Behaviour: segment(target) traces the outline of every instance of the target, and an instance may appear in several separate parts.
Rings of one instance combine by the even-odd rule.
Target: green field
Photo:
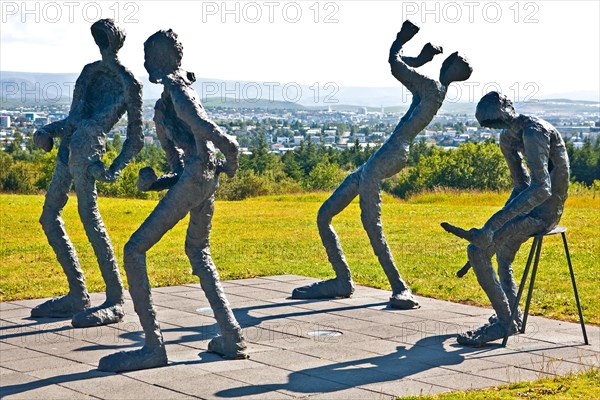
[[[212,253],[223,280],[278,274],[294,274],[325,278],[333,275],[320,241],[315,222],[317,210],[328,194],[305,194],[256,198],[237,202],[217,202],[212,234]],[[442,192],[417,196],[408,201],[402,201],[388,196],[384,197],[383,218],[385,232],[401,273],[415,293],[440,299],[487,306],[489,302],[472,273],[461,279],[454,277],[455,272],[466,262],[466,243],[444,232],[438,225],[445,220],[464,227],[481,226],[492,213],[502,205],[508,195],[492,193],[454,193]],[[38,222],[44,198],[37,196],[1,194],[0,199],[0,235],[1,239],[0,301],[56,296],[67,292],[66,280],[49,246]],[[600,276],[600,236],[598,230],[600,219],[600,199],[587,195],[570,196],[561,224],[570,228],[567,233],[586,322],[600,324],[600,297],[597,287]],[[572,290],[560,237],[556,236],[545,239],[531,310],[533,314],[568,320],[577,320]],[[389,285],[370,247],[360,222],[358,203],[355,201],[333,221],[339,234],[356,283],[389,290]],[[196,282],[184,252],[186,221],[182,221],[148,253],[150,281],[154,287]],[[156,201],[126,199],[100,198],[100,208],[119,259],[122,264],[122,249],[128,238],[154,208]],[[91,291],[104,291],[104,285],[92,251],[77,215],[76,196],[72,196],[64,212],[67,230],[76,247]],[[515,275],[520,278],[529,247],[527,243],[521,250],[515,263]]]
[[[531,382],[518,382],[513,384],[479,390],[473,390],[428,396],[413,396],[405,397],[406,400],[474,400],[497,399],[520,399],[524,398],[533,399],[560,399],[564,400],[577,399],[600,399],[600,370],[596,368],[592,368],[587,372],[580,374],[572,374],[562,377],[546,378]]]

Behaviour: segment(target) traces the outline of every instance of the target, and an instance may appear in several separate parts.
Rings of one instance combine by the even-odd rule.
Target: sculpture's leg
[[[503,290],[509,301],[511,309],[516,299],[518,289],[514,277],[512,267],[512,263],[521,245],[527,241],[533,235],[543,231],[547,228],[542,220],[528,216],[516,218],[503,226],[494,236],[494,243],[500,243],[496,247],[496,254],[498,269],[499,280]],[[516,322],[519,329],[521,324],[521,312],[519,311],[518,317]],[[491,316],[489,321],[494,323],[497,317]]]
[[[75,166],[71,168],[78,200],[78,211],[87,236],[92,246],[97,259],[102,276],[106,285],[106,300],[102,305],[88,309],[75,315],[72,320],[73,327],[87,327],[105,325],[121,321],[124,315],[123,302],[123,287],[117,262],[112,245],[98,208],[96,186],[94,178],[90,177],[84,166]]]
[[[508,298],[504,292],[493,267],[491,258],[493,254],[493,250],[488,248],[483,250],[471,244],[468,247],[468,256],[474,272],[480,285],[488,297],[495,311],[497,319],[494,323],[484,325],[473,331],[469,331],[463,334],[459,334],[457,341],[461,344],[466,345],[479,346],[491,341],[503,338],[508,330],[511,334],[516,332],[516,324],[509,319],[511,313]],[[501,246],[501,243],[497,243],[496,246]]]
[[[336,274],[336,278],[323,281],[302,287],[296,288],[292,293],[292,298],[299,299],[304,299],[350,297],[354,290],[350,269],[344,255],[342,247],[338,237],[331,224],[333,217],[345,209],[358,194],[358,190],[361,168],[348,176],[344,180],[328,199],[323,204],[319,210],[317,218],[317,223],[321,239],[329,260]]]
[[[361,218],[363,226],[368,235],[372,247],[392,287],[392,295],[390,299],[390,305],[395,308],[404,309],[410,309],[419,307],[419,305],[406,284],[402,279],[394,261],[393,256],[385,238],[381,218],[381,193],[380,180],[366,173],[363,173],[360,184],[360,198]]]
[[[61,213],[68,200],[68,195],[73,179],[66,164],[57,159],[53,176],[47,192],[40,221],[49,243],[56,255],[57,259],[66,275],[69,286],[69,293],[65,296],[52,299],[33,308],[31,312],[31,317],[68,317],[89,307],[90,302],[85,283],[85,279],[74,248],[65,230],[64,222],[61,217]]]
[[[183,176],[175,186],[171,189],[128,241],[124,249],[124,266],[127,276],[129,287],[129,291],[145,335],[145,343],[142,349],[116,353],[103,357],[99,363],[99,370],[113,372],[143,369],[166,365],[167,361],[166,351],[163,339],[152,302],[151,289],[147,273],[146,258],[146,252],[161,239],[164,234],[175,226],[177,222],[184,218],[188,211],[195,206],[198,198],[197,193],[190,193],[190,188]]]
[[[211,222],[214,210],[214,195],[212,195],[199,206],[190,211],[190,220],[187,232],[185,247],[186,253],[191,262],[193,274],[199,277],[201,285],[212,309],[221,334],[211,340],[208,346],[208,350],[221,355],[227,359],[238,359],[247,358],[246,349],[246,344],[243,338],[241,329],[230,307],[221,284],[218,273],[211,256],[209,238],[211,227]]]

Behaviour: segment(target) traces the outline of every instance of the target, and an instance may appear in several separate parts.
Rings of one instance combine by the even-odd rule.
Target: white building
[[[0,115],[0,127],[3,128],[7,128],[11,126],[11,120],[10,116],[6,116],[2,115],[1,117]]]

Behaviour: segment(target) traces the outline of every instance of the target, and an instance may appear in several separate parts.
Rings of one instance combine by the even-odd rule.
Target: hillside
[[[389,112],[405,112],[410,102],[409,92],[400,85],[396,87],[339,87],[334,84],[306,85],[293,82],[289,83],[238,81],[199,77],[193,86],[203,100],[208,100],[208,106],[238,107],[264,109],[326,108],[330,106],[334,110],[355,111],[359,107],[367,107],[372,111],[378,111],[383,107]],[[70,103],[70,95],[78,74],[74,73],[37,73],[6,71],[0,71],[0,108],[61,103]],[[520,112],[540,114],[559,112],[572,113],[598,112],[600,108],[600,94],[591,92],[569,93],[573,98],[582,100],[560,99],[555,96],[550,99],[533,99],[515,104]],[[475,102],[459,101],[446,101],[439,112],[450,114],[474,114]],[[140,76],[143,86],[143,96],[145,100],[159,99],[163,86],[150,83],[147,76]]]

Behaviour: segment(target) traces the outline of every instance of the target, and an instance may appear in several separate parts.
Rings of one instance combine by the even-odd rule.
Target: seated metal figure
[[[185,244],[185,251],[191,263],[193,274],[198,276],[222,334],[209,341],[208,350],[229,359],[246,358],[246,346],[241,329],[234,316],[225,295],[215,266],[211,257],[209,238],[214,207],[214,195],[218,185],[218,176],[221,171],[233,176],[238,166],[239,148],[235,138],[225,134],[207,115],[191,86],[194,81],[194,74],[181,70],[182,46],[173,30],[156,32],[145,43],[145,65],[151,82],[163,84],[164,88],[161,98],[156,102],[154,119],[158,138],[167,155],[168,161],[174,172],[158,178],[152,168],[144,168],[139,172],[138,185],[139,190],[159,190],[170,188],[166,195],[124,246],[124,263],[131,296],[145,335],[145,343],[142,349],[113,354],[100,359],[99,369],[106,371],[120,371],[135,370],[167,365],[166,350],[152,301],[146,263],[146,252],[189,213],[190,217]],[[217,147],[224,156],[224,160],[217,158]]]
[[[496,92],[490,92],[481,99],[476,108],[476,117],[481,126],[505,130],[500,134],[500,147],[509,167],[514,188],[504,207],[490,218],[481,229],[474,228],[467,231],[447,223],[441,224],[447,231],[469,241],[468,252],[469,265],[473,268],[478,281],[490,300],[496,314],[489,318],[489,322],[477,329],[458,336],[458,343],[477,346],[504,337],[506,333],[514,334],[521,323],[520,317],[515,321],[510,320],[511,308],[516,301],[517,289],[513,274],[512,263],[520,246],[533,235],[545,233],[553,229],[559,222],[567,196],[569,180],[569,160],[562,137],[552,125],[542,119],[517,114],[511,101],[505,96]],[[495,253],[497,261],[499,280],[493,268],[492,258]],[[527,169],[523,163],[525,157]]]
[[[449,85],[453,82],[466,80],[471,76],[472,69],[467,60],[457,53],[451,54],[442,64],[439,82],[421,74],[414,69],[423,65],[432,60],[434,56],[442,52],[441,48],[428,43],[417,57],[402,57],[402,48],[420,29],[408,20],[403,23],[401,29],[391,47],[389,57],[392,75],[412,92],[412,102],[409,109],[399,122],[391,136],[362,166],[348,176],[320,208],[317,218],[317,223],[322,242],[335,272],[335,278],[294,289],[292,298],[302,299],[350,297],[354,290],[350,269],[346,260],[338,237],[331,224],[333,217],[341,212],[358,195],[360,199],[361,219],[375,253],[391,285],[392,293],[390,304],[393,308],[408,309],[419,307],[418,303],[401,277],[383,233],[381,217],[381,185],[384,180],[391,177],[406,166],[410,143],[431,121],[443,103]]]
[[[34,143],[48,152],[53,148],[53,138],[61,138],[52,180],[47,191],[40,222],[51,246],[67,278],[70,292],[65,296],[52,299],[33,308],[31,313],[32,317],[58,317],[73,316],[72,323],[74,327],[86,327],[108,324],[120,321],[123,316],[123,287],[112,245],[98,209],[97,201],[96,180],[108,182],[116,180],[122,170],[143,146],[141,83],[118,60],[117,53],[124,43],[125,34],[111,19],[102,19],[93,24],[90,30],[101,52],[102,60],[86,65],[76,82],[68,118],[46,125],[34,133]],[[74,248],[66,232],[61,213],[68,200],[68,193],[74,182],[78,203],[78,211],[86,233],[93,247],[106,287],[106,301],[100,306],[91,308],[84,276]],[[128,117],[127,136],[121,152],[107,171],[100,159],[105,151],[105,136],[126,112]]]

